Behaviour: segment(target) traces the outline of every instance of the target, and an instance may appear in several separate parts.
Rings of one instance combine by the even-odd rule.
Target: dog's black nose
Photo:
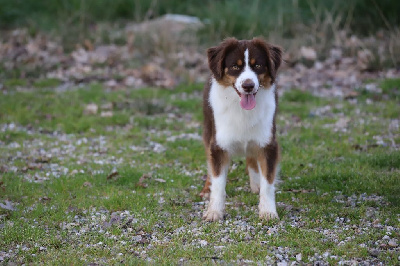
[[[255,86],[254,82],[252,80],[248,79],[246,79],[242,84],[242,88],[243,88],[245,92],[252,92]]]

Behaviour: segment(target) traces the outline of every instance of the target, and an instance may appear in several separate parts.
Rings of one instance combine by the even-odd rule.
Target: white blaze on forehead
[[[249,66],[249,51],[247,48],[244,53],[245,61],[245,67],[248,68]]]
[[[255,72],[250,68],[250,64],[249,62],[250,60],[249,51],[247,48],[244,53],[244,57],[245,65],[243,72],[239,75],[235,83],[236,88],[237,88],[240,93],[245,93],[242,87],[243,82],[248,79],[252,80],[253,81],[255,85],[254,89],[254,93],[257,92],[257,91],[259,87],[259,81]]]

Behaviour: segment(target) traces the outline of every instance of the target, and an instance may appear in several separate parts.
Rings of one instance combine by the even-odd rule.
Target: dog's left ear
[[[271,83],[272,85],[275,81],[277,73],[278,70],[281,65],[282,61],[282,52],[283,54],[282,48],[279,47],[268,43],[267,42],[260,38],[255,38],[252,40],[255,45],[263,49],[267,54],[268,59],[266,63],[271,79]]]

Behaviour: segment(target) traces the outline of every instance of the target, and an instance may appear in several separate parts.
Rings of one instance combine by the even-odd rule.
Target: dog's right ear
[[[238,43],[238,40],[235,38],[229,38],[225,40],[218,46],[209,48],[207,51],[209,68],[212,72],[216,80],[218,80],[222,79],[224,72],[223,74],[224,68],[224,60],[225,56],[229,49],[231,47]]]

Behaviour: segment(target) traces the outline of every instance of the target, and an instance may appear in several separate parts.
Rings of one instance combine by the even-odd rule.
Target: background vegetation
[[[265,1],[223,0],[216,1],[210,0],[200,1],[190,0],[186,1],[178,0],[149,1],[145,0],[62,0],[58,1],[48,0],[37,1],[33,0],[0,0],[0,27],[5,28],[20,26],[27,26],[34,32],[38,30],[64,30],[70,27],[79,27],[82,31],[88,30],[93,23],[105,21],[110,22],[141,21],[169,13],[177,13],[197,16],[207,24],[207,37],[219,39],[223,36],[229,36],[233,35],[243,39],[251,35],[263,35],[267,32],[279,29],[283,34],[290,37],[301,27],[307,26],[329,16],[342,26],[363,34],[370,34],[381,28],[390,30],[393,25],[398,25],[400,21],[400,2],[389,0],[356,0],[342,1],[326,0],[322,1],[312,0],[287,0],[277,1],[269,0]]]

